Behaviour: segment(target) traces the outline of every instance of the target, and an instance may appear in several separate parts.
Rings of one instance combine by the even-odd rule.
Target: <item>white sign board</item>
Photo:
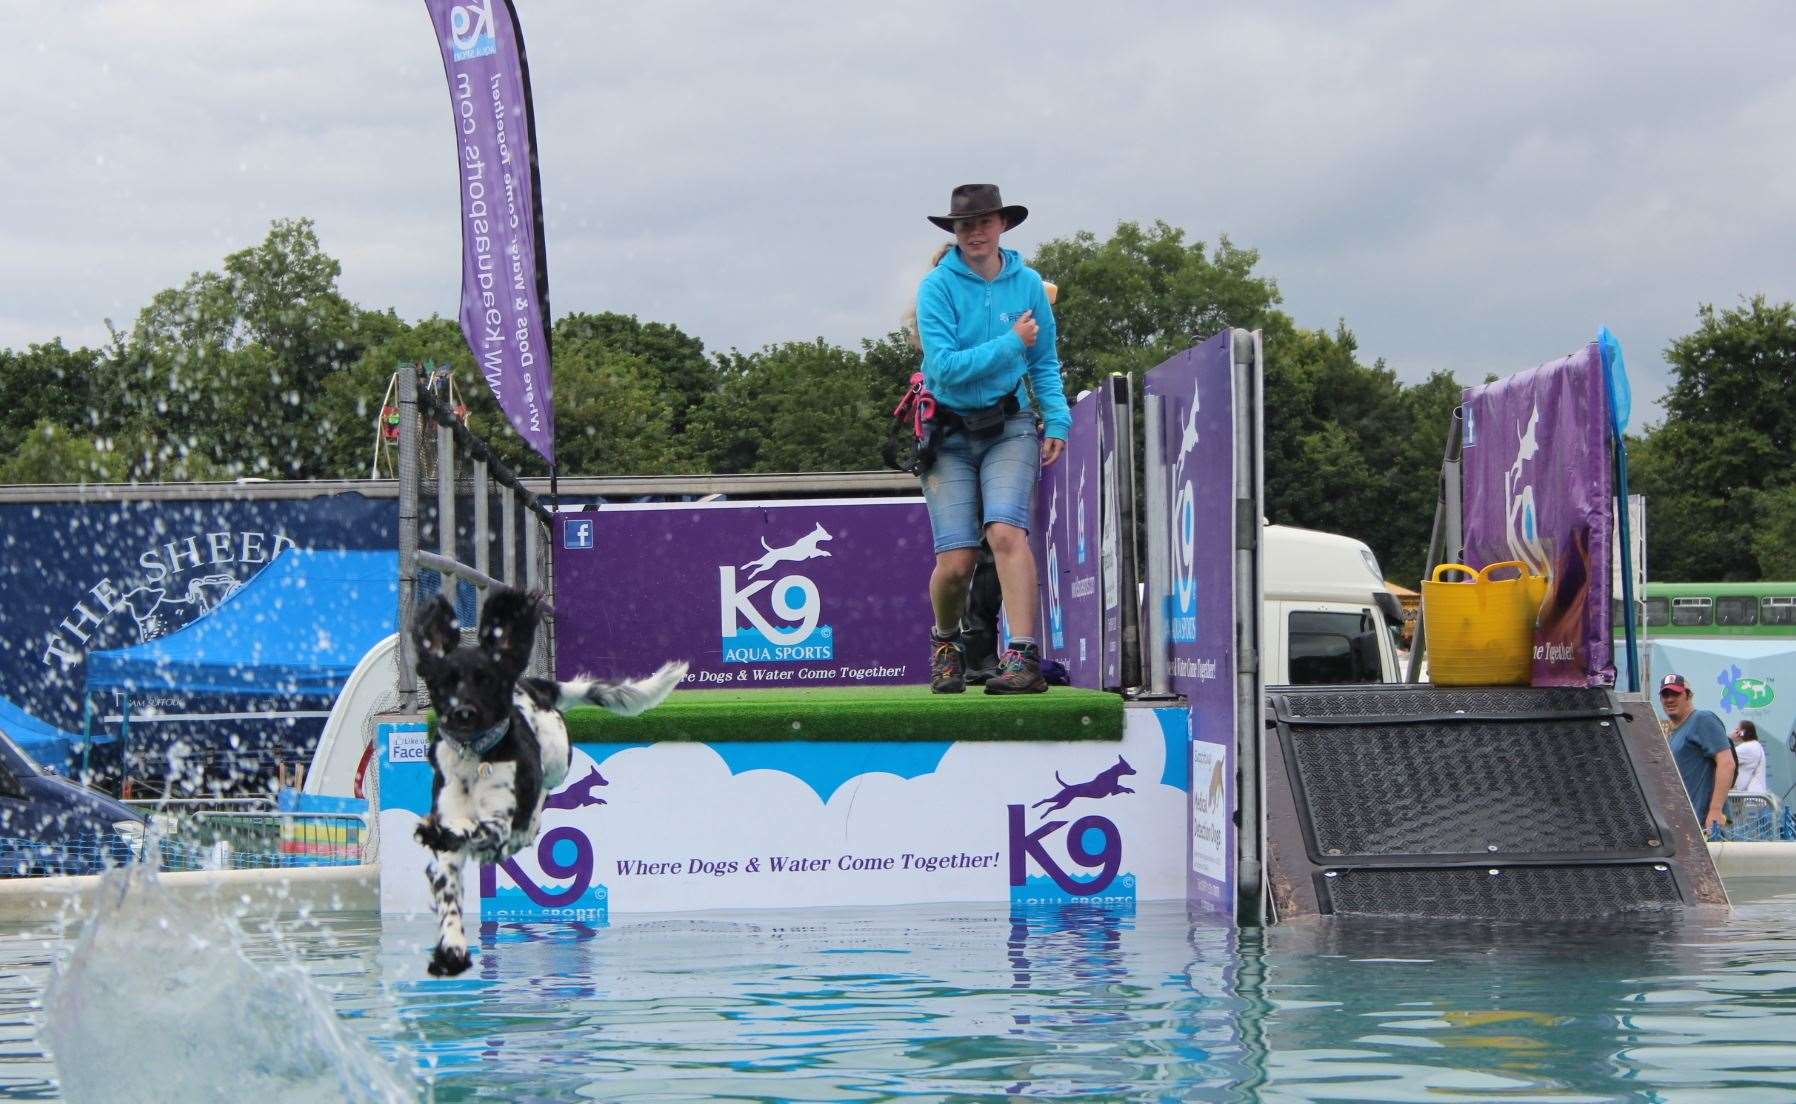
[[[615,914],[720,909],[1001,901],[1023,908],[1081,903],[1128,909],[1141,899],[1184,899],[1189,750],[1188,724],[1182,708],[1130,708],[1122,741],[1045,743],[808,741],[726,744],[576,745],[567,784],[551,797],[537,846],[468,878],[466,913],[483,920],[574,920],[604,924]],[[383,912],[428,911],[424,850],[412,840],[412,829],[429,806],[430,766],[381,756]]]

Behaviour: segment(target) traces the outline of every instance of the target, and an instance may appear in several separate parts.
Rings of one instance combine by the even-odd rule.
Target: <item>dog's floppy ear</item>
[[[412,632],[421,659],[441,659],[460,646],[460,628],[452,604],[439,593],[418,610],[415,616]]]
[[[515,589],[503,589],[492,592],[483,607],[478,635],[480,646],[502,670],[515,679],[528,665],[540,614],[538,596]]]

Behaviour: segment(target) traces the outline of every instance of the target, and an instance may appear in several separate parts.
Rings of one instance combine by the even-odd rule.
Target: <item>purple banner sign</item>
[[[1040,598],[1038,614],[1042,628],[1038,629],[1039,645],[1044,656],[1066,664],[1069,651],[1065,617],[1066,599],[1070,577],[1067,567],[1070,561],[1068,493],[1065,479],[1069,468],[1064,452],[1059,462],[1043,470],[1037,490],[1033,529],[1030,538],[1038,570]]]
[[[1089,392],[1071,406],[1072,421],[1064,454],[1056,466],[1064,469],[1062,476],[1069,553],[1060,566],[1066,577],[1064,604],[1067,646],[1061,659],[1068,669],[1070,685],[1087,688],[1102,688],[1103,616],[1100,589],[1100,485],[1101,473],[1099,409],[1103,404],[1100,393]]]
[[[564,679],[586,671],[608,676],[641,674],[672,658],[690,662],[687,688],[918,683],[928,680],[929,580],[934,561],[929,520],[921,498],[865,501],[617,506],[555,516],[554,564],[558,672]]]
[[[1122,609],[1124,576],[1119,531],[1122,524],[1120,503],[1119,464],[1132,462],[1128,457],[1118,457],[1122,438],[1118,425],[1118,408],[1112,389],[1118,377],[1108,377],[1090,399],[1099,406],[1098,447],[1099,453],[1101,601],[1102,635],[1103,644],[1099,688],[1122,689]],[[1121,416],[1130,417],[1130,411],[1124,408]]]
[[[554,463],[554,419],[548,330],[549,301],[534,126],[522,37],[511,0],[425,0],[441,49],[452,102],[462,214],[463,274],[460,324],[476,363],[515,430],[550,463]]]
[[[1234,388],[1230,333],[1226,331],[1152,369],[1145,377],[1145,394],[1161,399],[1162,439],[1148,445],[1157,449],[1168,472],[1167,482],[1171,578],[1151,587],[1166,594],[1165,620],[1170,639],[1163,643],[1172,688],[1186,697],[1190,713],[1192,751],[1190,888],[1192,902],[1203,908],[1234,915],[1236,830],[1232,822],[1236,720],[1234,669]]]
[[[1518,559],[1553,580],[1536,627],[1532,680],[1536,686],[1593,686],[1614,684],[1610,594],[1614,493],[1603,364],[1599,345],[1593,343],[1576,353],[1495,383],[1466,389],[1464,398],[1463,460],[1464,556],[1473,567]]]

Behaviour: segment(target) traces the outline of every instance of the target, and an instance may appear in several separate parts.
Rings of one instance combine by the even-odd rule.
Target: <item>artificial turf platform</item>
[[[1120,695],[1058,686],[1043,694],[988,696],[975,687],[960,695],[932,694],[926,685],[676,691],[662,706],[636,717],[621,717],[595,707],[577,707],[566,712],[570,737],[574,743],[634,743],[668,741],[729,742],[756,741],[1119,741],[1123,736],[1124,710]]]

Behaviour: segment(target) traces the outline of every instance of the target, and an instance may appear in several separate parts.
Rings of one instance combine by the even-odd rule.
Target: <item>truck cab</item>
[[[1268,523],[1263,530],[1262,555],[1263,598],[1261,624],[1262,668],[1267,685],[1334,685],[1402,681],[1391,629],[1402,624],[1401,606],[1386,587],[1375,556],[1364,542],[1342,535]]]

